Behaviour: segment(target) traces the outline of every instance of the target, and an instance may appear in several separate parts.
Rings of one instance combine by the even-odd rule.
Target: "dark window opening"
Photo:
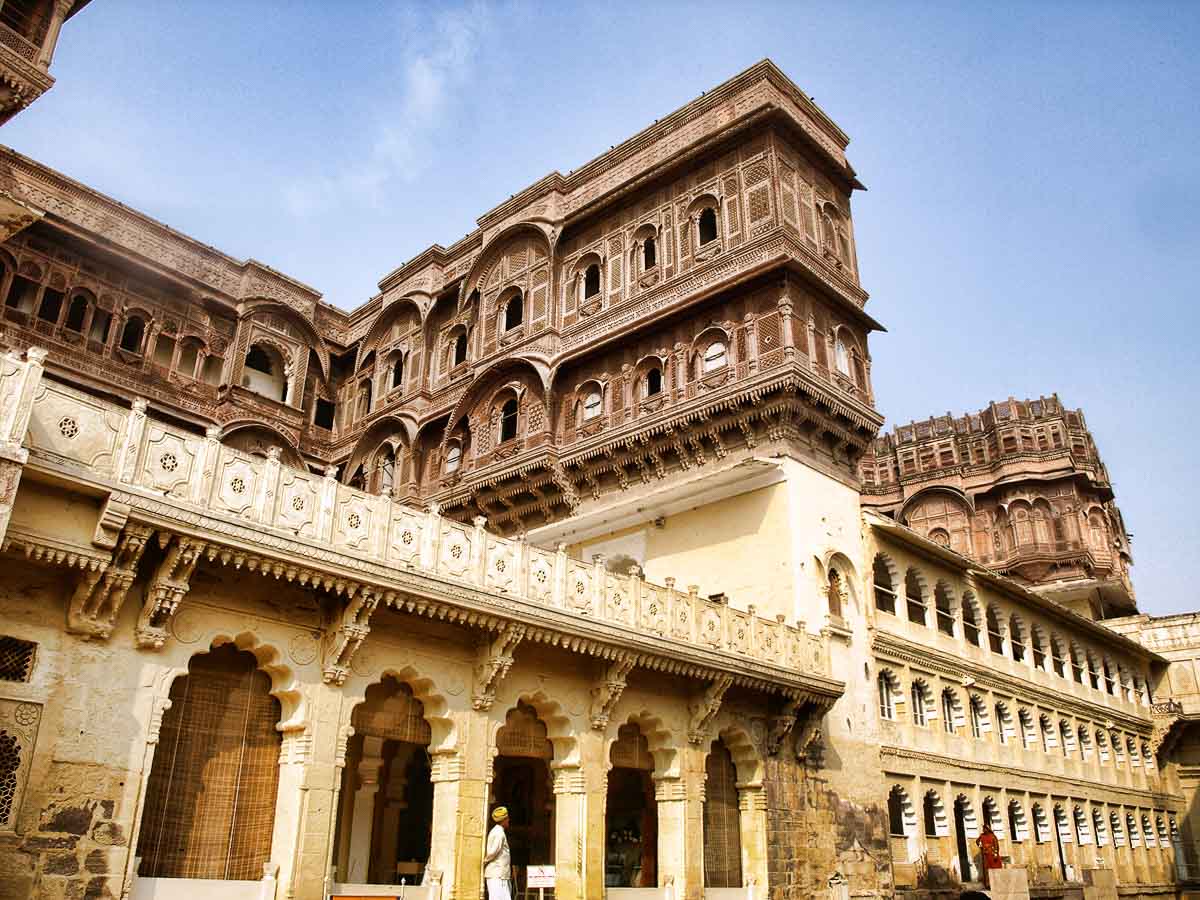
[[[332,401],[317,397],[315,406],[314,423],[317,427],[332,430],[334,426],[335,411],[336,407]]]
[[[899,788],[894,787],[889,793],[888,802],[889,831],[891,835],[901,837],[905,836],[903,805],[903,799]]]
[[[646,396],[653,396],[662,392],[662,371],[656,367],[647,371],[646,382]]]
[[[717,222],[715,210],[710,207],[703,210],[699,218],[699,241],[700,245],[704,245],[717,239]]]
[[[404,361],[403,356],[397,356],[392,368],[391,387],[394,389],[402,386],[404,373]]]
[[[18,34],[31,42],[36,43],[35,26],[37,22],[37,5],[36,0],[5,0],[0,6],[0,21]]]
[[[643,265],[645,270],[653,269],[657,264],[656,251],[656,243],[654,237],[647,237],[643,245]]]
[[[272,366],[269,354],[264,349],[257,345],[252,347],[247,354],[245,362],[246,367],[267,374],[273,374]]]
[[[112,317],[110,313],[104,310],[96,309],[93,314],[91,326],[89,330],[89,339],[97,342],[101,344],[106,344],[108,340]]]
[[[588,298],[600,292],[600,270],[598,264],[593,264],[588,266],[585,272],[584,283],[584,297]]]
[[[76,332],[82,332],[88,307],[88,302],[86,298],[82,296],[77,296],[72,299],[65,322],[65,327],[70,330]]]
[[[505,330],[509,330],[521,325],[523,320],[523,298],[518,294],[510,299],[505,308]]]
[[[31,310],[34,297],[38,287],[36,283],[21,276],[14,276],[5,301],[7,307],[21,310],[26,312]]]
[[[500,441],[504,442],[515,438],[517,434],[518,416],[518,404],[516,398],[505,401],[501,412]]]
[[[140,351],[144,335],[145,326],[143,320],[137,317],[132,317],[126,323],[122,335],[120,345],[121,349],[135,354]]]
[[[455,338],[453,356],[453,364],[456,366],[466,362],[467,358],[468,342],[466,332],[460,334]]]
[[[38,317],[44,321],[56,323],[61,311],[64,298],[64,293],[47,288],[43,294],[43,298],[38,313]]]

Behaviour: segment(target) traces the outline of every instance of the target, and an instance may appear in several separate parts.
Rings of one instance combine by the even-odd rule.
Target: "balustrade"
[[[331,468],[322,475],[281,465],[278,450],[263,458],[221,444],[215,426],[201,437],[147,415],[147,402],[136,399],[131,410],[43,378],[36,391],[26,444],[39,463],[78,469],[87,478],[166,499],[184,509],[228,519],[346,556],[403,570],[418,571],[591,620],[812,674],[827,675],[828,663],[824,637],[778,618],[771,620],[703,598],[697,586],[682,592],[671,578],[662,586],[644,580],[639,574],[621,575],[607,571],[602,558],[590,563],[569,558],[564,545],[547,549],[487,532],[483,516],[470,525],[442,516],[436,503],[423,510],[340,484]],[[0,402],[12,394],[28,365],[10,354],[0,375]]]

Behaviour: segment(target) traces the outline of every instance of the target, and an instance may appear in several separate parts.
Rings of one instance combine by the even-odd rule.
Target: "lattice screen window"
[[[36,643],[3,634],[0,638],[0,681],[26,682],[30,680],[35,660],[36,648]]]
[[[42,711],[40,704],[12,700],[0,699],[0,831],[15,831],[21,804],[21,799],[31,763]]]
[[[254,655],[226,645],[192,659],[188,675],[177,678],[170,690],[171,705],[165,714],[148,784],[137,854],[142,857],[140,875],[147,877],[206,878],[257,880],[270,853],[277,791],[281,740],[275,726],[280,720],[280,705],[270,693],[270,678],[258,669]]]
[[[704,826],[704,866],[706,887],[719,888],[742,887],[739,800],[736,785],[737,778],[732,755],[721,740],[714,742],[706,762],[706,797],[703,808]]]

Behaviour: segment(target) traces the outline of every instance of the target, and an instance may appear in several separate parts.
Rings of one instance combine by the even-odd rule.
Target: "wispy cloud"
[[[406,9],[400,24],[405,35],[421,35],[422,50],[406,56],[397,73],[400,87],[393,102],[382,104],[374,125],[371,149],[364,159],[341,162],[333,173],[288,184],[284,189],[285,204],[294,216],[306,217],[347,201],[362,205],[378,204],[385,189],[392,182],[410,182],[419,178],[433,160],[436,134],[457,94],[466,86],[475,67],[471,63],[489,26],[490,9],[478,0],[467,5],[438,9],[431,22],[420,19],[429,11],[418,6]]]

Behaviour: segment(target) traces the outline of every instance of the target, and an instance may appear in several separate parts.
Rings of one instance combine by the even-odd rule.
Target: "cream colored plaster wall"
[[[780,484],[741,494],[665,518],[661,528],[652,522],[570,548],[571,554],[589,562],[595,553],[635,555],[640,546],[644,551],[643,564],[645,579],[660,584],[667,578],[674,578],[679,591],[697,584],[703,597],[723,592],[737,609],[755,605],[760,615],[792,614],[787,600],[793,589],[792,549],[786,538],[789,526],[789,500],[786,485]]]
[[[825,626],[827,607],[824,591],[827,565],[833,557],[846,580],[851,602],[857,604],[861,544],[858,495],[853,488],[796,460],[784,457],[775,461],[784,475],[782,482],[742,493],[664,518],[661,527],[649,522],[569,547],[571,555],[588,562],[599,552],[611,558],[623,553],[640,561],[647,580],[659,583],[673,577],[680,591],[696,584],[704,597],[723,592],[736,609],[755,605],[758,614],[770,618],[782,614],[789,622],[804,621],[812,632]]]

